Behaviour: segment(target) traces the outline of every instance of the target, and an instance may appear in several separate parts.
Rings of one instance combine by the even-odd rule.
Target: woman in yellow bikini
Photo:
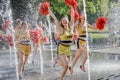
[[[20,32],[18,36],[18,40],[17,40],[19,45],[18,46],[19,58],[18,71],[20,78],[22,75],[22,73],[24,69],[24,65],[25,65],[28,59],[30,52],[30,37],[29,30],[27,24],[28,23],[23,22],[21,26],[21,28]]]
[[[59,33],[60,39],[61,41],[59,46],[58,49],[59,55],[58,59],[55,60],[55,62],[56,62],[62,66],[63,68],[60,78],[60,80],[64,80],[64,77],[68,69],[68,62],[70,59],[70,46],[73,40],[73,34],[74,20],[74,16],[73,18],[74,14],[74,11],[72,7],[72,12],[71,21],[69,22],[67,18],[64,17],[64,19],[63,17],[59,23],[57,19],[55,16],[51,11],[49,8],[49,10],[50,16],[54,19],[56,27],[56,31],[58,35]]]
[[[85,72],[85,64],[87,59],[89,55],[89,50],[87,50],[86,45],[86,30],[84,25],[85,21],[85,19],[83,15],[81,15],[80,18],[80,23],[75,27],[76,31],[77,32],[79,36],[77,42],[78,51],[76,53],[70,68],[71,75],[73,72],[73,68],[80,57],[83,52],[85,52],[85,56],[82,61],[82,64],[80,66],[81,70]],[[88,24],[87,23],[87,28],[88,28],[95,30],[99,30],[97,28],[92,26]]]

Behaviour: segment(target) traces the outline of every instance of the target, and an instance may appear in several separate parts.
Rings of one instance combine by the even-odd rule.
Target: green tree
[[[102,16],[106,16],[109,11],[109,0],[87,0],[86,4],[87,2],[87,12],[88,22],[90,23],[94,23],[98,17]]]
[[[51,8],[54,13],[58,19],[61,19],[62,17],[67,15],[70,9],[70,7],[65,4],[64,0],[49,0],[51,5]]]
[[[40,3],[45,1],[49,1],[51,5],[51,8],[58,19],[60,19],[64,16],[68,15],[69,13],[70,7],[65,4],[64,0],[11,0],[11,4],[13,11],[13,15],[14,19],[18,17],[24,18],[26,15],[26,14],[30,17],[32,17],[29,19],[35,18],[33,17],[37,15],[34,14],[40,14],[38,13],[39,11],[39,5]],[[93,23],[95,22],[97,18],[103,15],[104,16],[106,16],[108,13],[111,7],[119,1],[117,0],[86,0],[86,4],[87,8],[86,6],[87,12],[87,16],[88,22]],[[78,12],[84,11],[83,10],[83,3],[82,1],[84,0],[77,0],[78,2]],[[40,15],[39,15],[41,19],[42,18],[43,20],[44,16]],[[28,6],[31,5],[31,7]]]

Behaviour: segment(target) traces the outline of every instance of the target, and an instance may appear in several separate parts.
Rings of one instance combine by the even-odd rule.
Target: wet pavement
[[[115,54],[101,53],[92,53],[90,56],[90,68],[91,76],[91,80],[120,80],[120,55],[119,54]]]
[[[92,52],[90,55],[90,80],[120,80],[120,54],[114,52],[113,54],[111,53]],[[22,80],[58,80],[61,71],[61,67],[57,64],[55,68],[52,67],[51,56],[50,58],[51,54],[50,50],[45,50],[43,54],[44,64],[44,72],[42,75],[40,72],[40,66],[39,53],[38,56],[37,55],[35,63],[34,65],[31,63],[32,55],[30,55],[28,63],[25,66],[24,76]],[[0,80],[16,80],[16,73],[15,66],[14,53],[12,53],[12,66],[10,66],[10,63],[9,50],[1,50],[0,55]],[[65,77],[65,80],[88,80],[88,72],[82,72],[79,68],[79,67],[81,63],[81,58],[80,58],[74,69],[74,73],[72,76],[68,71]],[[54,51],[54,56],[56,56],[56,51]],[[72,50],[72,53],[75,53],[75,50]],[[86,64],[86,68],[88,63],[88,61]],[[83,54],[82,56],[84,56]]]

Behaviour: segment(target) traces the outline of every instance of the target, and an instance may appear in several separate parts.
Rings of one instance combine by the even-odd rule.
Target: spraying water
[[[51,45],[50,43],[51,47],[51,61],[53,64],[53,47],[52,43],[53,45],[52,41],[51,28],[50,20],[49,16],[47,16],[49,28],[50,40]]]
[[[12,31],[9,32],[8,30],[7,33],[11,33],[13,38],[13,45],[14,43],[13,49],[15,57],[16,73],[16,76],[17,80],[19,80],[18,69],[18,64],[17,60],[18,62],[17,58],[16,49],[15,44],[16,46],[14,39],[15,41],[15,34],[14,36],[15,32],[15,31],[12,24],[13,24],[12,13],[10,5],[10,0],[6,0],[6,1],[3,0],[3,3],[6,3],[4,4],[2,10],[3,8],[3,12],[1,13],[4,13],[3,17],[4,18],[2,19],[7,18],[11,21],[10,30]],[[11,55],[12,52],[11,47],[9,47],[10,51],[10,65],[11,63],[11,57],[12,53]]]
[[[86,28],[86,36],[87,46],[87,50],[89,50],[88,37],[87,22],[87,18],[86,9],[86,5],[85,0],[83,0],[83,7],[85,19],[85,24],[84,24]],[[92,79],[90,77],[90,63],[89,54],[88,57],[88,80]]]
[[[8,19],[9,19],[9,13],[8,15],[9,11],[9,1],[6,1],[2,0],[1,6],[2,4],[0,14],[2,21],[4,21]],[[9,46],[9,50],[10,54],[9,52],[10,58],[9,57],[10,61],[10,66],[12,66],[11,63],[12,57],[11,59],[12,55],[11,52],[12,54],[12,50],[11,46]],[[11,34],[10,30],[7,29],[6,32],[6,34]]]
[[[40,57],[40,64],[41,74],[43,74],[43,54],[42,56],[43,52],[43,45],[41,45],[43,44],[39,45],[39,49]]]

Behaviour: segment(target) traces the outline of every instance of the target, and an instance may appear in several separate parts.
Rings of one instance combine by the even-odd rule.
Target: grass
[[[108,38],[109,34],[105,33],[101,33],[99,34],[96,33],[92,34],[93,38]]]
[[[108,29],[107,28],[103,30],[100,30],[102,31],[96,30],[88,29],[88,32],[91,33],[108,33]]]

